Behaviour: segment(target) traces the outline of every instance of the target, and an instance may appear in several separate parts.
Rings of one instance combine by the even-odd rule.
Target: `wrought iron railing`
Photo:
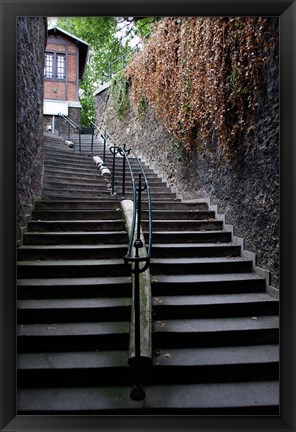
[[[74,120],[69,117],[71,116],[65,116],[64,114],[60,113],[58,115],[59,121],[62,118],[67,122],[68,126],[68,139],[71,140],[71,127],[76,130],[78,131],[79,143],[79,151],[80,153],[82,149],[81,146],[81,136],[84,132],[85,128],[84,128],[79,124],[77,124]],[[93,153],[94,137],[94,132],[96,128],[96,125],[92,122],[90,123],[91,135],[90,152]],[[58,128],[59,130],[60,123],[59,123]]]
[[[91,119],[90,122],[92,129],[93,127],[93,132],[96,128],[100,134],[100,135],[103,140],[103,155],[102,159],[103,161],[103,165],[107,164],[106,163],[106,149],[107,139],[111,137],[110,136],[107,131],[100,126],[97,126]],[[93,153],[93,142],[92,140],[91,153]]]
[[[128,170],[132,187],[132,199],[133,203],[132,218],[129,230],[129,240],[126,254],[124,258],[125,263],[130,266],[130,269],[133,276],[133,300],[134,298],[131,328],[133,332],[130,336],[130,348],[129,365],[135,369],[135,383],[131,391],[131,398],[135,400],[140,400],[145,398],[145,392],[142,383],[142,366],[152,361],[152,348],[151,327],[152,314],[151,305],[151,298],[150,275],[149,278],[149,297],[150,301],[144,312],[149,318],[145,321],[150,328],[144,334],[150,334],[148,341],[141,341],[141,309],[143,313],[143,302],[141,302],[140,291],[142,289],[140,281],[140,275],[149,270],[152,247],[152,208],[150,187],[141,161],[132,149],[127,149],[125,143],[122,147],[111,142],[109,145],[109,150],[112,155],[112,170],[111,193],[113,196],[118,195],[123,203],[126,199],[126,190],[127,172]],[[141,231],[142,217],[142,197],[144,190],[147,195],[148,217],[148,246],[146,250],[144,237]],[[97,126],[94,122],[90,122],[99,132],[103,140],[103,163],[106,164],[106,151],[107,139],[112,140],[111,135],[101,126]],[[117,168],[116,161],[120,155],[122,158],[122,174],[121,179],[117,172]],[[140,171],[138,182],[131,161],[131,156],[136,161]],[[118,191],[115,183],[119,181],[120,185]],[[144,351],[145,356],[141,355]]]
[[[142,44],[143,44],[143,40],[144,40],[149,37],[153,30],[152,28],[142,39],[129,50],[124,54],[108,64],[108,72],[103,72],[102,75],[100,85],[101,83],[101,85],[110,80],[111,80],[114,75],[126,67],[133,54],[139,51]],[[117,67],[114,65],[118,65]]]
[[[62,118],[67,122],[68,126],[68,139],[71,140],[71,127],[78,131],[79,137],[79,152],[81,152],[81,135],[82,129],[81,125],[76,124],[75,121],[68,116],[65,115],[61,113],[59,113],[58,116],[59,120],[59,124],[58,128],[59,130],[60,123],[60,119]]]
[[[134,282],[133,287],[134,293],[133,297],[134,301],[133,307],[132,328],[135,333],[131,335],[133,351],[133,355],[129,359],[129,364],[135,369],[135,383],[131,391],[130,397],[134,400],[141,400],[145,398],[145,391],[142,384],[142,369],[144,364],[147,363],[147,357],[142,355],[141,326],[141,306],[140,291],[142,288],[140,282],[140,274],[149,269],[152,249],[152,210],[150,186],[141,162],[133,150],[127,149],[125,145],[122,147],[114,145],[110,149],[113,156],[112,167],[112,194],[115,194],[116,164],[115,166],[116,155],[120,154],[123,158],[122,173],[122,182],[121,199],[125,200],[126,173],[125,166],[128,165],[132,184],[133,206],[133,211],[129,242],[126,255],[124,256],[124,260],[130,267]],[[145,254],[144,242],[144,238],[141,232],[142,218],[142,194],[145,190],[147,194],[148,214],[148,246]],[[139,179],[137,184],[135,174],[129,158],[134,157],[140,169]],[[153,345],[150,339],[148,345]],[[151,323],[151,317],[149,321]]]

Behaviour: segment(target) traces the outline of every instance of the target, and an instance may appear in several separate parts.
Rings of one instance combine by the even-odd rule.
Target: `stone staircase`
[[[36,204],[21,245],[18,250],[18,414],[195,414],[199,415],[232,414],[279,414],[279,343],[278,300],[266,293],[266,280],[253,272],[253,262],[241,256],[241,248],[232,242],[231,233],[224,230],[223,224],[204,202],[182,202],[148,166],[143,165],[151,187],[153,208],[153,246],[150,272],[153,300],[153,365],[144,375],[143,382],[146,392],[146,400],[136,402],[130,399],[130,391],[134,381],[133,372],[128,365],[128,353],[131,304],[131,278],[122,258],[126,252],[127,236],[120,204],[120,179],[116,180],[118,198],[110,196],[108,181],[98,173],[89,154],[89,137],[85,136],[81,154],[50,138],[44,143],[45,167],[42,198]],[[147,235],[147,203],[143,201],[143,231]],[[102,144],[96,140],[94,148],[96,154],[102,155]],[[116,161],[119,178],[122,163],[119,157]],[[126,198],[131,198],[131,186],[127,183]],[[107,154],[107,165],[111,169],[111,155]],[[139,173],[136,162],[132,161],[135,171]]]

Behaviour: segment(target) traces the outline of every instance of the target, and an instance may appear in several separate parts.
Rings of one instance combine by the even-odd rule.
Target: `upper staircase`
[[[18,249],[18,414],[210,414],[255,414],[266,415],[279,413],[279,301],[267,293],[265,279],[254,272],[254,262],[241,256],[241,247],[233,243],[232,235],[205,202],[184,202],[175,195],[149,166],[143,164],[151,188],[153,216],[153,246],[150,270],[151,276],[153,315],[153,365],[142,377],[147,399],[137,402],[130,399],[130,391],[134,381],[133,369],[128,366],[128,355],[132,290],[129,269],[123,262],[128,238],[120,203],[120,178],[122,158],[116,158],[116,178],[117,196],[110,195],[110,179],[101,176],[93,163],[89,148],[90,136],[83,136],[82,152],[67,147],[60,141],[47,138],[44,144],[44,175],[42,197],[35,204],[22,244]],[[143,232],[147,237],[148,225],[147,203],[143,200]],[[102,157],[102,143],[95,139],[94,153]],[[127,182],[125,198],[132,198],[132,186]],[[112,172],[112,154],[106,154],[106,164]],[[136,161],[131,159],[135,172],[139,172]]]

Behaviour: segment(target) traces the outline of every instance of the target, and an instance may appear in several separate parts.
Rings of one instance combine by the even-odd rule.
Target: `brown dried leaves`
[[[192,145],[203,145],[214,137],[228,159],[234,154],[239,146],[242,134],[251,134],[256,121],[255,114],[258,103],[259,92],[262,87],[262,78],[268,55],[274,43],[268,30],[268,18],[260,17],[231,18],[225,17],[199,18],[195,17],[163,18],[143,50],[134,59],[127,69],[128,76],[131,80],[131,94],[133,106],[137,107],[141,97],[145,96],[149,104],[155,108],[156,112],[168,130],[172,131],[175,139],[184,142],[188,152]],[[248,128],[244,125],[248,121]]]

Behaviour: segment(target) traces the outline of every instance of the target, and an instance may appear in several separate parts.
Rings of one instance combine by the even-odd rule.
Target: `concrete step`
[[[200,258],[152,258],[150,270],[152,275],[157,275],[200,274],[209,274],[238,273],[252,272],[253,262],[240,257],[213,257],[207,258],[202,257]]]
[[[18,278],[49,278],[90,277],[126,276],[130,275],[130,270],[124,263],[124,259],[116,259],[98,259],[62,260],[27,261],[17,261],[18,268],[17,270]]]
[[[131,297],[131,276],[119,276],[117,277],[111,276],[109,277],[95,277],[77,278],[73,277],[67,278],[48,278],[18,279],[17,281],[18,299],[35,299],[58,298],[89,298],[98,296],[103,297]]]
[[[97,179],[93,180],[83,180],[79,177],[77,180],[61,179],[54,177],[45,176],[43,184],[43,188],[48,189],[55,188],[67,190],[68,188],[72,188],[77,186],[78,188],[82,188],[98,190],[103,189],[103,190],[107,189],[106,186],[106,180],[101,177]]]
[[[90,156],[92,155],[85,152],[80,152],[76,150],[78,149],[72,147],[70,153],[68,150],[69,147],[64,143],[63,142],[63,147],[59,146],[52,147],[48,146],[45,146],[44,153],[45,153],[45,157],[58,158],[67,158],[69,153],[69,157],[71,157],[74,159],[81,160],[92,157]],[[67,155],[64,149],[65,148],[68,154]],[[69,141],[68,137],[66,140]]]
[[[177,198],[175,193],[167,192],[169,193],[161,193],[153,192],[153,195],[151,192],[151,198],[152,202],[163,201],[171,201],[173,200],[177,202],[180,201],[181,203],[181,199]],[[133,194],[131,193],[126,193],[125,195],[125,199],[133,200]],[[143,194],[143,203],[147,202],[147,195],[145,194]],[[120,200],[121,197],[121,191],[118,191],[118,196]]]
[[[156,350],[157,354],[153,360],[153,364],[152,377],[147,377],[148,383],[152,382],[172,384],[213,383],[221,383],[243,381],[252,381],[275,380],[279,378],[279,345],[273,345],[236,346],[222,347],[198,348],[168,349]]]
[[[179,242],[184,244],[185,243],[227,243],[231,242],[231,233],[224,231],[220,230],[221,231],[161,231],[153,231],[153,242],[161,244],[175,244]],[[144,232],[144,235],[147,242],[147,232]]]
[[[150,188],[150,193],[152,198],[153,198],[157,195],[163,195],[167,198],[168,198],[170,193],[173,200],[176,196],[177,195],[164,186],[156,186],[151,185]],[[133,191],[132,187],[127,186],[125,187],[124,196],[125,198],[130,197],[129,199],[131,199],[133,195]],[[122,189],[123,188],[119,187],[118,188],[114,188],[114,192],[118,194],[121,200],[122,193]],[[142,197],[146,196],[147,198],[147,193],[145,190],[142,194]],[[110,183],[112,185],[111,180]]]
[[[166,187],[166,183],[159,177],[158,177],[156,173],[148,175],[147,174],[147,178],[150,186],[156,186],[160,185]],[[115,179],[115,186],[120,187],[122,186],[122,179]],[[129,174],[127,174],[126,178],[126,182],[130,184],[131,186],[131,179]]]
[[[87,200],[105,197],[107,198],[110,194],[107,190],[105,191],[100,190],[98,191],[86,190],[74,188],[66,190],[52,189],[43,189],[42,194],[42,198],[45,199],[51,198],[56,199],[60,198],[64,200],[67,199]]]
[[[94,164],[88,163],[90,164],[82,164],[79,166],[75,166],[71,163],[65,164],[52,161],[44,161],[44,171],[45,173],[54,171],[58,173],[62,171],[65,173],[73,173],[78,175],[83,174],[81,175],[89,174],[93,174],[97,172],[97,169]]]
[[[70,209],[66,210],[52,209],[54,210],[34,210],[32,213],[32,220],[37,221],[66,220],[70,221],[71,220],[122,220],[122,215],[121,208],[117,207],[119,208],[113,210],[109,209],[98,210],[94,209],[94,210],[89,209],[83,210]]]
[[[78,175],[82,174],[80,175],[94,174],[98,172],[98,170],[95,165],[90,161],[92,160],[89,160],[84,163],[73,162],[70,161],[69,163],[50,161],[45,161],[44,164],[44,171],[45,173],[54,171],[58,173],[60,173],[60,171],[64,171],[65,174],[71,173],[75,173]]]
[[[265,293],[252,293],[246,294],[244,293],[238,294],[202,295],[191,295],[167,296],[153,297],[153,307],[154,319],[168,319],[173,317],[178,319],[181,318],[206,318],[229,317],[241,317],[252,316],[253,320],[264,315],[277,315],[279,312],[279,302],[274,298]]]
[[[153,230],[159,232],[163,231],[164,232],[175,232],[210,231],[215,231],[223,229],[223,221],[217,220],[218,219],[208,220],[209,219],[201,220],[156,220],[155,221],[153,217]],[[148,220],[142,220],[142,226],[144,231],[148,229]]]
[[[67,196],[63,197],[62,196],[44,197],[41,199],[48,201],[46,200],[58,201],[60,200],[61,202],[68,201],[76,201],[77,203],[82,202],[94,201],[98,201],[98,202],[103,200],[108,201],[109,198],[113,198],[118,201],[116,197],[111,196],[111,194],[105,194],[101,196],[96,194],[93,196],[87,197],[83,195],[78,196],[72,195]]]
[[[259,316],[256,320],[251,317],[214,318],[192,319],[170,319],[153,322],[153,345],[156,349],[173,348],[178,348],[222,346],[231,346],[245,344],[243,345],[268,344],[279,344],[279,320],[278,316]]]
[[[50,169],[61,169],[66,168],[70,169],[85,170],[89,169],[96,170],[96,167],[91,157],[87,157],[84,159],[75,159],[71,157],[70,153],[69,156],[64,158],[52,157],[47,156],[44,161],[44,166]],[[141,168],[136,164],[131,164],[137,181],[139,174],[143,174]],[[121,179],[123,171],[122,166],[117,163],[115,166],[115,172],[117,177]],[[145,167],[144,170],[146,176],[157,177],[157,174],[151,168]],[[113,173],[113,166],[112,162],[105,161],[105,163],[109,170]],[[129,170],[126,165],[126,173],[128,179],[129,177]]]
[[[71,179],[84,178],[101,178],[101,174],[95,166],[92,167],[87,169],[85,167],[83,170],[79,170],[79,177],[78,174],[78,170],[71,168],[63,168],[47,167],[46,166],[44,171],[45,175],[51,178],[58,177]]]
[[[75,322],[69,323],[24,324],[17,325],[18,352],[21,353],[27,352],[76,351],[78,346],[81,351],[96,350],[123,350],[127,350],[129,339],[129,321],[117,321],[115,322],[87,322],[79,323]]]
[[[56,387],[79,385],[79,386],[92,385],[96,381],[100,386],[112,383],[119,385],[133,385],[133,380],[131,370],[128,366],[128,351],[99,351],[93,352],[89,351],[83,352],[67,352],[33,353],[23,353],[18,356],[18,384],[19,388],[27,386],[45,387],[46,386],[58,386]]]
[[[44,145],[43,146],[44,152],[46,152],[50,154],[70,154],[68,153],[74,154],[75,151],[74,148],[69,147],[65,144],[64,140],[59,140],[55,142],[44,141]]]
[[[100,176],[90,154],[89,137],[83,136],[81,153],[69,153],[45,149],[45,166],[43,196],[50,198],[38,202],[24,237],[24,245],[18,249],[18,405],[19,413],[58,414],[136,414],[178,413],[219,414],[278,414],[279,398],[278,388],[279,368],[279,302],[266,294],[266,281],[252,272],[253,262],[240,257],[240,247],[231,243],[232,233],[223,231],[223,222],[215,219],[215,212],[209,211],[207,202],[182,202],[148,166],[144,166],[151,189],[153,204],[153,256],[151,262],[153,305],[153,345],[154,351],[153,366],[142,376],[147,396],[145,402],[134,402],[128,397],[135,380],[133,369],[128,367],[127,354],[129,341],[131,302],[131,275],[122,258],[126,251],[127,239],[120,204],[107,189],[107,180]],[[121,196],[122,157],[116,159],[116,189]],[[143,228],[147,237],[147,194],[143,193]],[[132,199],[131,179],[127,174],[126,198]],[[107,150],[106,164],[112,172],[112,157]],[[131,160],[137,178],[140,171],[136,160]]]
[[[191,221],[198,220],[215,219],[215,211],[205,211],[201,210],[193,211],[173,210],[175,211],[167,210],[159,210],[155,209],[153,212],[153,221],[163,220],[164,221],[168,221],[172,220],[176,221],[183,220],[189,220]],[[142,220],[144,221],[148,219],[148,213],[145,209],[142,213]]]
[[[264,292],[266,284],[265,280],[254,273],[227,273],[225,274],[201,274],[179,275],[152,275],[152,290],[153,296],[182,295],[222,294],[249,293]]]
[[[206,244],[198,243],[185,243],[157,244],[153,243],[153,256],[156,258],[170,258],[201,257],[219,257],[217,256],[229,257],[240,256],[241,250],[240,246],[230,243],[204,243]]]
[[[81,204],[77,199],[64,200],[60,199],[56,201],[53,199],[43,199],[40,201],[36,201],[35,206],[35,210],[48,209],[87,209],[85,210],[94,209],[100,210],[103,209],[121,209],[120,202],[115,198],[110,195],[105,198],[100,198],[88,200],[81,196],[82,200]],[[152,203],[152,209],[157,212],[159,209],[174,210],[174,208],[179,209],[191,209],[203,211],[208,208],[206,203],[188,204],[181,202],[181,200],[164,201],[158,200],[159,201],[154,200]],[[143,200],[142,207],[143,210],[147,209],[147,200]]]
[[[119,244],[127,244],[128,239],[126,231],[110,231],[100,232],[96,231],[92,232],[84,232],[86,231],[75,232],[70,232],[30,232],[24,233],[23,241],[24,245],[85,245],[112,244],[116,243]]]
[[[95,190],[100,193],[100,190],[103,194],[108,191],[108,185],[109,179],[98,176],[97,178],[89,179],[80,179],[80,176],[74,176],[77,178],[64,177],[62,180],[60,177],[56,177],[55,174],[49,175],[45,173],[42,191],[46,189],[66,190],[71,189],[86,190],[84,189]]]
[[[21,324],[29,323],[34,324],[52,322],[56,323],[79,322],[88,321],[88,322],[107,321],[121,321],[130,319],[131,307],[131,300],[127,298],[95,298],[75,299],[72,298],[68,299],[36,299],[18,300],[17,304],[18,312],[18,323]]]
[[[170,189],[166,187],[163,183],[159,183],[159,179],[155,177],[149,176],[148,175],[148,180],[150,188],[150,193],[154,192],[165,193],[172,192]],[[131,180],[127,179],[125,185],[125,192],[132,193],[133,191],[133,186]],[[121,194],[122,191],[122,184],[121,179],[119,182],[115,182],[114,190]],[[147,190],[143,191],[145,192],[142,192],[142,197],[143,197],[147,195]],[[109,182],[110,182],[112,186],[112,174],[111,172],[111,177]],[[134,184],[138,187],[138,181]]]
[[[121,211],[121,206],[117,199],[110,197],[106,199],[100,199],[84,201],[80,202],[76,200],[57,200],[59,201],[51,200],[41,200],[35,202],[35,210],[72,210],[70,211],[79,210],[95,210],[99,211],[106,210],[112,210]]]
[[[95,182],[99,181],[101,185],[102,184],[106,182],[106,181],[102,176],[98,170],[94,170],[94,172],[86,172],[81,175],[78,177],[76,172],[72,173],[66,172],[62,170],[47,170],[49,169],[45,170],[45,176],[46,178],[51,180],[53,179],[57,181],[66,181],[71,182],[74,180],[78,179],[83,181],[87,180]]]
[[[208,209],[208,204],[204,202],[194,203],[187,203],[180,200],[175,199],[171,201],[166,201],[160,202],[162,201],[155,202],[154,200],[152,203],[152,208],[154,211],[165,210],[171,210],[173,215],[173,213],[178,210],[188,211],[186,210],[199,211],[207,211]],[[144,211],[147,207],[147,203],[143,202],[142,208]]]
[[[48,200],[50,199],[55,200],[59,199],[66,200],[89,201],[96,200],[107,199],[112,195],[108,192],[99,192],[101,193],[93,192],[79,191],[75,190],[63,192],[63,191],[55,189],[45,190],[42,196],[42,200]],[[177,202],[181,202],[181,200],[176,198],[170,194],[165,195],[163,194],[154,194],[153,198],[154,202],[161,201],[172,201],[173,198]],[[133,200],[133,194],[126,194],[125,199]],[[121,198],[121,193],[120,192],[113,198],[117,200]],[[143,205],[147,199],[143,198]]]
[[[45,148],[44,151],[44,159],[48,161],[54,160],[55,161],[74,161],[81,162],[92,161],[92,157],[85,154],[80,154],[73,151],[69,153],[69,152],[53,149]]]
[[[95,166],[92,160],[92,158],[87,156],[78,158],[74,158],[69,154],[68,156],[62,157],[53,156],[45,155],[45,159],[44,162],[45,166],[50,165],[54,165],[58,167],[61,166],[68,167],[66,166],[77,168],[77,169],[86,167],[87,168],[95,168]]]
[[[56,387],[37,389],[29,388],[18,391],[17,409],[19,414],[89,414],[97,415],[99,410],[100,414],[112,415],[117,414],[126,415],[147,414],[156,415],[171,414],[214,415],[279,415],[279,381],[257,381],[253,382],[221,383],[177,385],[158,384],[145,387],[146,399],[141,402],[130,400],[130,386],[107,386],[56,388]]]
[[[166,187],[165,183],[161,182],[161,178],[154,171],[147,167],[145,167],[144,170],[147,181],[150,186],[154,185],[153,184],[153,180],[155,180],[157,185],[161,184]],[[119,167],[115,167],[115,174],[114,178],[116,186],[121,186],[123,181],[123,170]],[[139,180],[139,176],[141,173],[141,181],[143,186],[145,182],[144,177],[142,174],[142,170],[137,167],[132,167],[135,184],[138,185]],[[132,187],[132,177],[130,171],[126,166],[125,179],[126,185]],[[106,163],[107,168],[110,170],[111,174],[113,174],[113,168],[112,164]]]
[[[99,156],[95,151],[92,155],[91,152],[84,153],[74,152],[64,152],[45,150],[44,154],[46,161],[50,162],[65,163],[75,162],[80,163],[87,163],[90,161],[94,166],[93,157],[98,156],[103,160],[103,151],[99,151],[100,155]],[[123,169],[123,159],[116,156],[115,165],[116,172],[122,173]],[[131,167],[139,173],[142,172],[140,166],[135,158],[129,158],[129,162]],[[106,152],[105,160],[105,164],[112,169],[113,165],[113,157]],[[142,162],[142,166],[146,175],[146,170],[151,173],[155,173],[153,169],[146,164]],[[129,172],[129,168],[127,162],[125,166],[127,175]]]
[[[121,258],[127,253],[127,246],[124,244],[102,244],[100,245],[44,245],[22,246],[18,247],[18,260],[22,261],[31,260],[47,260],[45,259],[54,260],[54,259],[61,260],[65,259],[67,260],[84,258],[85,259],[94,259]]]
[[[211,382],[234,382],[248,379],[253,380],[258,379],[259,381],[276,379],[279,374],[279,345],[248,346],[247,347],[239,346],[220,348],[182,349],[178,350],[174,349],[159,351],[153,361],[153,369],[149,370],[143,378],[143,385],[166,383],[171,384],[186,384]],[[23,353],[18,356],[18,387],[30,386],[43,387],[50,385],[58,387],[70,385],[92,385],[94,381],[100,382],[100,386],[112,383],[119,385],[133,385],[133,371],[128,366],[128,356],[126,351],[98,351],[96,352],[79,352]]]
[[[125,224],[123,220],[56,220],[34,221],[35,220],[28,222],[28,230],[32,232],[74,232],[81,231],[90,232],[113,231],[125,231]]]
[[[87,147],[88,146],[83,146],[83,149],[87,151],[80,153],[77,151],[73,151],[73,149],[70,153],[65,145],[65,151],[63,147],[48,148],[50,147],[45,148],[44,154],[46,159],[51,160],[53,159],[59,161],[59,160],[64,161],[72,160],[77,161],[90,160],[92,161],[93,156],[98,156],[103,160],[104,152],[103,147],[98,146],[97,145],[92,154]],[[113,167],[113,157],[107,148],[106,150],[105,157],[105,163]],[[123,165],[123,160],[121,156],[115,158],[115,168],[122,169]],[[129,162],[132,168],[136,168],[139,169],[139,164],[135,158],[129,158]],[[142,165],[145,172],[145,168],[152,170],[149,166],[142,161]],[[126,172],[129,172],[129,168],[127,163],[125,164]]]

